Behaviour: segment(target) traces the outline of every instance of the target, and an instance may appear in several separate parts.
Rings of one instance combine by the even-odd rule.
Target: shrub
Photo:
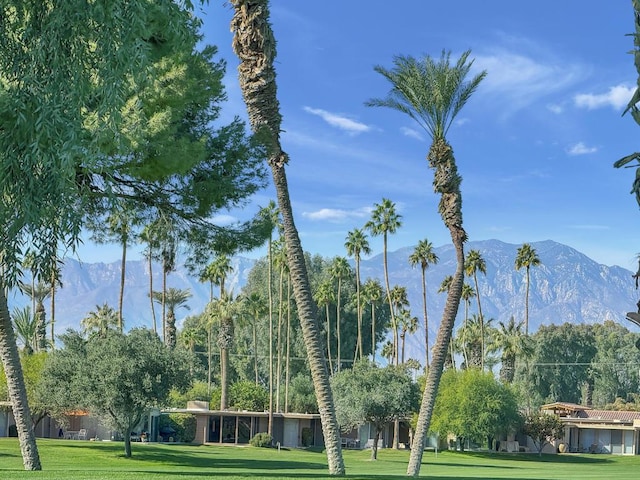
[[[271,435],[265,432],[260,432],[255,435],[250,441],[250,445],[256,447],[272,447],[272,439]]]
[[[175,431],[175,437],[179,442],[190,443],[195,439],[196,429],[196,420],[195,415],[183,413],[173,413],[166,416],[161,416],[160,427],[169,427]]]

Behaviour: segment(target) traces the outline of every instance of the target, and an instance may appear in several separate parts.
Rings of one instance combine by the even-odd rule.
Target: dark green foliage
[[[261,432],[256,434],[253,438],[250,439],[250,445],[255,447],[259,447],[268,448],[272,446],[272,436],[265,432]]]
[[[242,381],[231,385],[230,388],[230,398],[229,403],[230,407],[240,410],[244,410],[256,412],[264,411],[269,406],[268,394],[267,390],[262,386],[258,386],[249,381]]]
[[[170,421],[166,424],[170,426],[175,430],[176,441],[186,443],[190,443],[195,439],[196,431],[196,420],[195,415],[183,413],[170,413],[167,418]]]
[[[309,375],[299,374],[291,380],[289,387],[290,400],[289,401],[289,411],[303,413],[318,413],[317,399],[316,398],[312,380]]]
[[[313,440],[313,432],[311,428],[305,427],[301,429],[301,442],[304,447],[310,447]]]

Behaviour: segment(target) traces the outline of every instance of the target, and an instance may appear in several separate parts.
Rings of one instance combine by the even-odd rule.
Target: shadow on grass
[[[465,452],[460,454],[465,456],[486,459],[499,459],[503,461],[531,462],[536,463],[547,463],[570,464],[574,463],[583,464],[593,463],[594,464],[601,464],[612,463],[611,459],[604,455],[570,454],[544,454],[540,456],[536,453],[532,454],[524,453],[510,454],[506,453],[482,452]],[[452,454],[457,454],[457,451]]]

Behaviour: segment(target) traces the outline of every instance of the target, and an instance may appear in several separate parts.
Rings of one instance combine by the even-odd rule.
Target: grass
[[[226,446],[195,446],[159,444],[133,444],[133,458],[128,459],[123,456],[123,444],[116,442],[91,442],[39,439],[38,444],[43,467],[42,472],[24,472],[17,438],[0,438],[0,478],[7,479],[86,480],[116,480],[142,477],[157,480],[183,480],[217,478],[228,480],[249,479],[329,479],[325,452],[309,450],[281,450]],[[528,479],[533,480],[576,479],[580,480],[614,478],[618,480],[635,479],[640,465],[640,456],[586,455],[555,455],[515,454],[442,452],[437,455],[432,452],[425,452],[420,476],[435,479]],[[405,475],[409,451],[380,450],[378,462],[369,461],[370,451],[344,451],[348,479],[361,480],[392,480],[407,479]]]

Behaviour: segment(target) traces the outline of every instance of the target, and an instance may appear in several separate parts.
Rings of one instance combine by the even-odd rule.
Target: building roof
[[[599,410],[595,410],[591,410],[578,412],[578,417],[588,419],[609,421],[632,422],[636,419],[640,419],[640,412],[634,411],[621,411]]]

